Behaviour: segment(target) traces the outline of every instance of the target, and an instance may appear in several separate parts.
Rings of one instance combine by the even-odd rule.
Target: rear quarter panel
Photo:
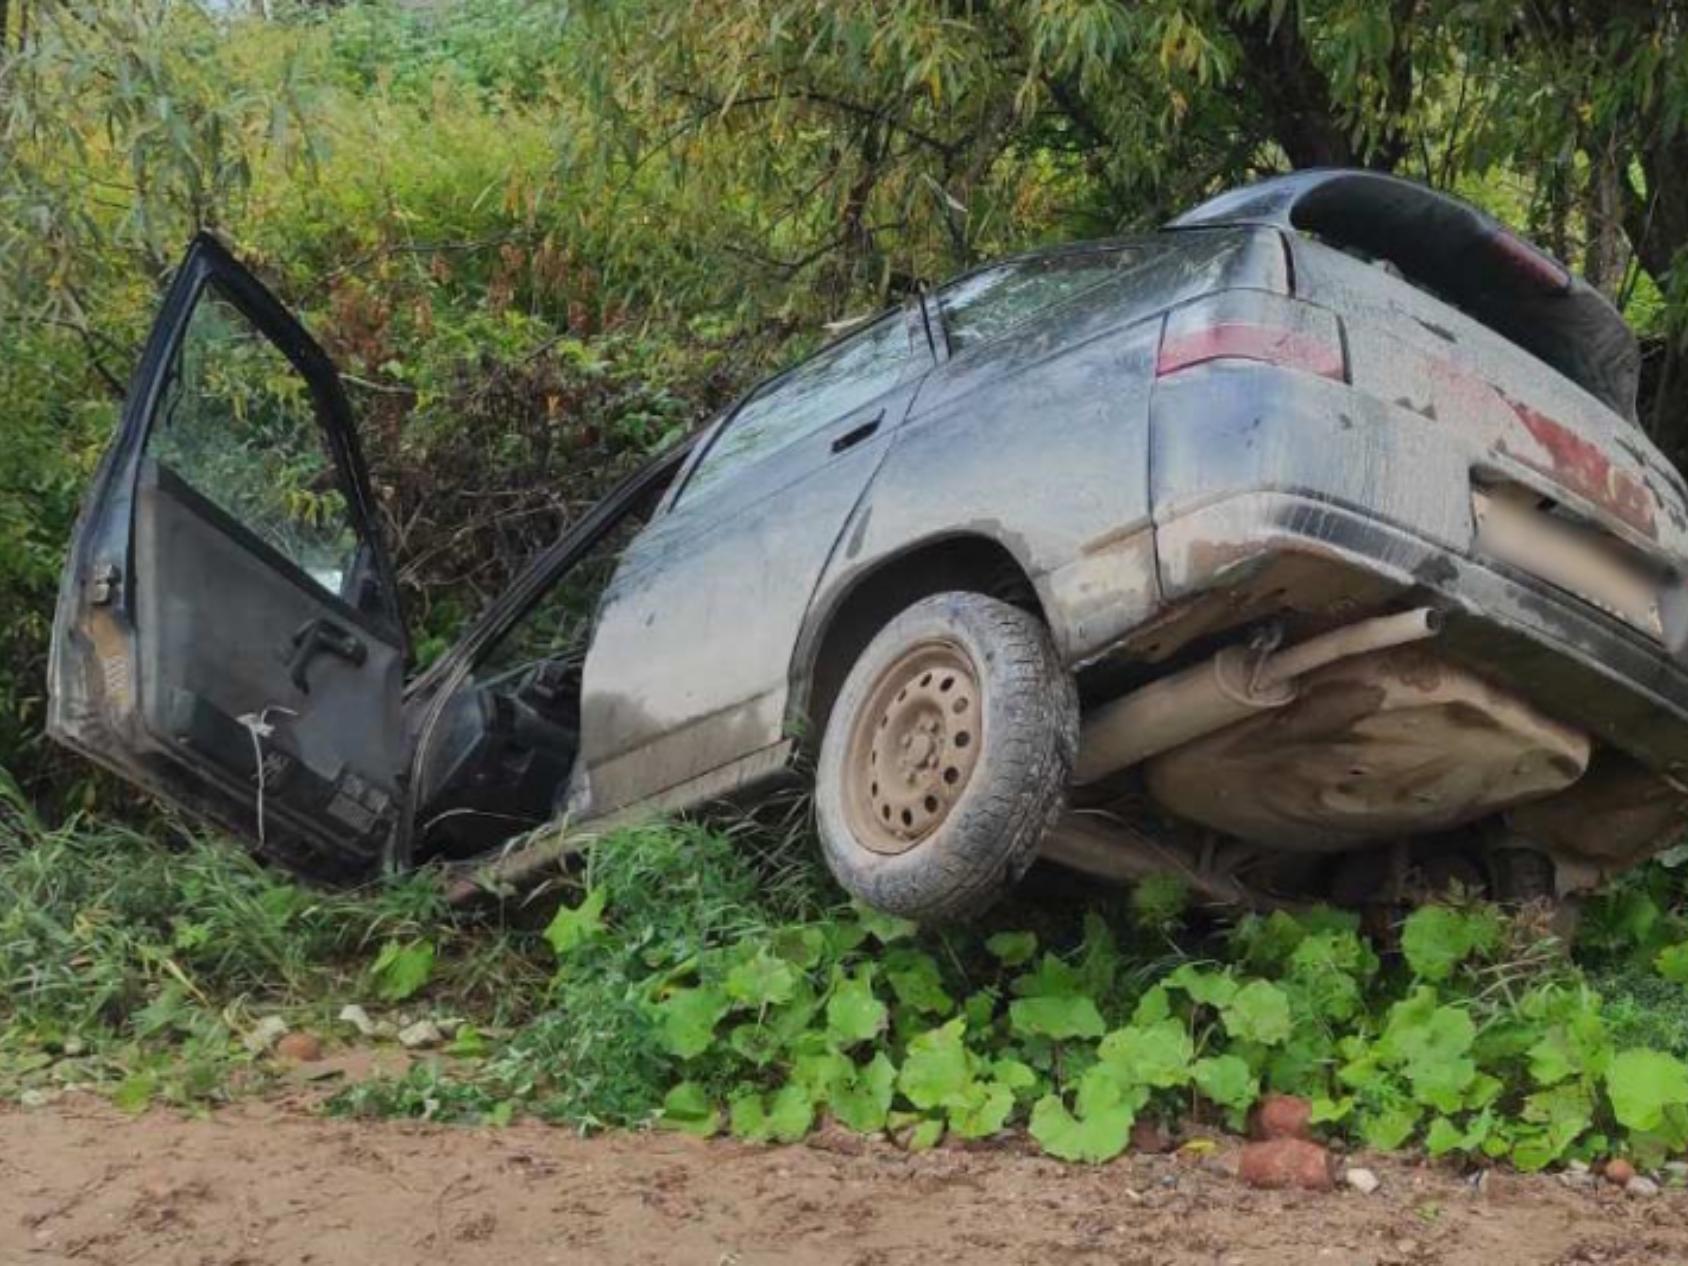
[[[991,539],[1012,553],[1036,587],[1058,648],[1068,664],[1082,663],[1154,613],[1160,601],[1151,529],[1148,410],[1163,311],[1212,290],[1246,285],[1282,292],[1288,281],[1281,241],[1275,232],[1246,228],[1145,239],[1141,264],[993,342],[969,348],[944,363],[928,378],[819,582],[801,650],[817,642],[826,617],[857,583],[891,560],[927,542],[968,535]]]

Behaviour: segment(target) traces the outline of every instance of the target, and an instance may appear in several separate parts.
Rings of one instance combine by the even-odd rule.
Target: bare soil
[[[1378,1192],[1282,1193],[1249,1190],[1227,1172],[1225,1149],[1202,1156],[1130,1156],[1100,1168],[1065,1167],[1011,1145],[908,1155],[887,1144],[824,1131],[806,1146],[767,1149],[660,1134],[583,1137],[533,1123],[501,1130],[325,1120],[300,1101],[248,1101],[198,1120],[159,1110],[129,1118],[94,1100],[72,1098],[35,1110],[0,1109],[0,1262],[7,1266],[296,1266],[474,1263],[846,1264],[850,1266],[1102,1262],[1131,1266],[1433,1263],[1451,1265],[1688,1263],[1688,1193],[1637,1199],[1598,1183],[1575,1189],[1557,1177],[1494,1173],[1480,1186],[1453,1172],[1388,1161],[1368,1161],[1383,1182]]]

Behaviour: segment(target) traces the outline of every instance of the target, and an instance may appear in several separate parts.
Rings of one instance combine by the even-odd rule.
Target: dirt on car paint
[[[0,1261],[7,1266],[280,1266],[284,1264],[545,1263],[811,1263],[862,1266],[965,1261],[970,1266],[1089,1261],[1136,1266],[1285,1266],[1303,1263],[1500,1266],[1516,1263],[1633,1265],[1688,1262],[1688,1192],[1636,1199],[1589,1176],[1577,1187],[1556,1176],[1492,1173],[1481,1185],[1452,1171],[1368,1158],[1381,1183],[1376,1193],[1253,1191],[1233,1177],[1231,1144],[1198,1154],[1132,1155],[1096,1169],[1059,1164],[1012,1143],[910,1155],[889,1144],[825,1129],[804,1146],[764,1148],[664,1134],[610,1134],[590,1138],[534,1123],[491,1129],[323,1119],[304,1101],[247,1101],[199,1120],[160,1110],[129,1118],[95,1099],[69,1098],[39,1109],[0,1109]]]

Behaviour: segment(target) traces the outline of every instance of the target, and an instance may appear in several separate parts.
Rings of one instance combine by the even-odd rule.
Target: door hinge
[[[113,599],[122,576],[121,570],[115,564],[108,562],[96,566],[91,577],[89,591],[89,600],[92,605],[105,605],[110,603]]]

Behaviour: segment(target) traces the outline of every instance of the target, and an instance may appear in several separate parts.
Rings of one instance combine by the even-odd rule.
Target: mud
[[[72,1099],[34,1110],[0,1109],[0,1261],[9,1266],[306,1266],[312,1264],[512,1263],[844,1264],[1109,1262],[1129,1266],[1276,1266],[1293,1263],[1501,1265],[1688,1263],[1688,1193],[1633,1199],[1607,1186],[1569,1187],[1557,1177],[1493,1174],[1481,1189],[1459,1174],[1371,1159],[1382,1186],[1374,1195],[1253,1191],[1226,1172],[1225,1150],[1204,1156],[1133,1156],[1093,1170],[1056,1164],[1012,1144],[914,1155],[841,1133],[823,1133],[807,1145],[773,1150],[655,1133],[580,1137],[562,1129],[524,1123],[503,1130],[327,1120],[289,1102],[250,1102],[195,1120],[162,1110],[131,1118],[93,1100]]]

